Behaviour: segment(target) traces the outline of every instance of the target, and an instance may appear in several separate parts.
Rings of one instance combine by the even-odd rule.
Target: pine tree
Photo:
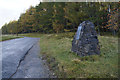
[[[54,11],[53,12],[52,25],[55,32],[58,33],[62,31],[63,31],[65,22],[64,16],[65,14],[63,9],[65,5],[65,3],[54,3],[53,8]]]

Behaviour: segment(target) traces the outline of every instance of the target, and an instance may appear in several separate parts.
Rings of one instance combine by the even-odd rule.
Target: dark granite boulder
[[[78,27],[78,29],[76,33],[72,42],[72,49],[71,50],[76,53],[80,56],[85,56],[89,55],[100,54],[100,50],[99,43],[97,35],[97,32],[95,31],[95,27],[93,23],[89,21],[85,21],[81,23]]]

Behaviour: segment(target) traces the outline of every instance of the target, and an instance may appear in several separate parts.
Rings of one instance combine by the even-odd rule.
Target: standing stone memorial
[[[70,49],[78,55],[81,56],[85,56],[97,54],[100,54],[100,50],[98,38],[97,36],[97,32],[95,31],[95,27],[93,23],[89,21],[85,21],[81,23],[78,27],[78,29],[76,33],[72,42],[72,49]]]

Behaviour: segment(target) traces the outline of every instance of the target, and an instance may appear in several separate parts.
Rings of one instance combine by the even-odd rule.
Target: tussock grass
[[[59,34],[36,34],[32,34],[32,37],[37,35],[37,37],[40,37],[40,40],[41,54],[46,55],[46,58],[45,58],[49,64],[49,65],[54,71],[57,75],[59,77],[63,77],[74,78],[78,77],[79,78],[114,78],[118,77],[118,38],[116,37],[98,36],[101,48],[101,54],[99,55],[94,55],[82,57],[77,56],[75,53],[71,52],[72,42],[74,34],[75,33],[61,33]],[[28,35],[31,36],[31,34]]]

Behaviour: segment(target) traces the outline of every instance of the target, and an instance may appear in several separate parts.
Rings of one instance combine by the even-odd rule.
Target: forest
[[[82,22],[86,20],[92,21],[94,23],[96,31],[99,33],[97,34],[101,34],[105,32],[110,33],[113,35],[115,35],[119,32],[118,21],[119,21],[118,18],[120,16],[119,14],[118,16],[120,7],[119,6],[120,2],[41,2],[36,6],[35,7],[31,6],[27,11],[26,9],[26,12],[21,14],[18,20],[10,21],[10,22],[3,25],[1,29],[2,29],[2,34],[15,34],[32,33],[53,33],[70,32],[75,32],[77,29],[78,25]]]

